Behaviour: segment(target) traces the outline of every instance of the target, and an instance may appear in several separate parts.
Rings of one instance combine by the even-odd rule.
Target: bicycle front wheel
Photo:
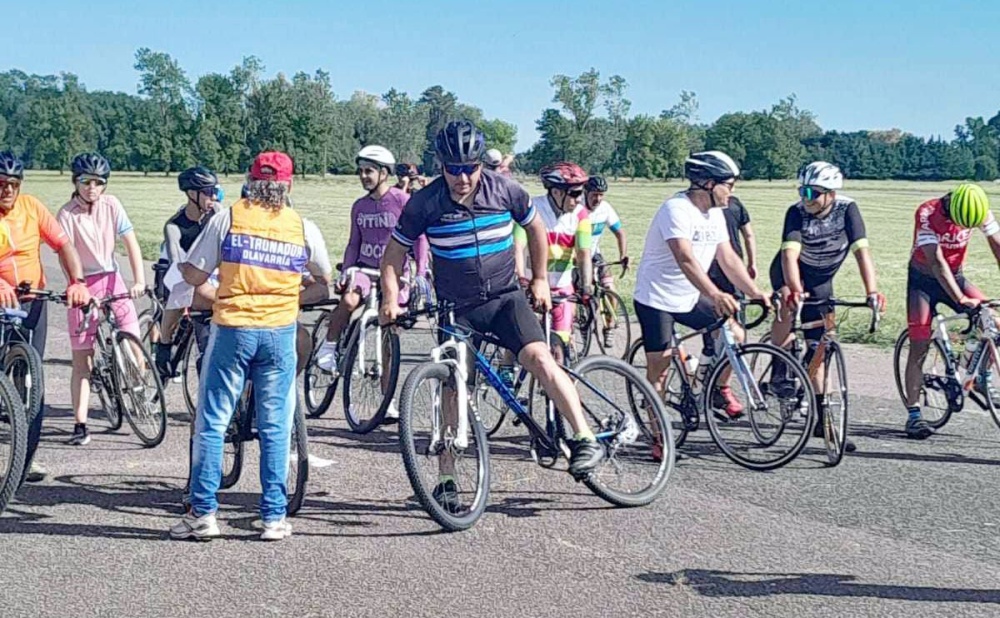
[[[836,466],[841,462],[845,452],[848,427],[848,381],[844,356],[841,347],[835,342],[828,342],[824,361],[826,390],[823,409],[823,428],[827,457],[827,462],[830,467]]]
[[[27,446],[28,420],[23,403],[10,379],[5,375],[0,375],[0,514],[4,511],[6,506],[16,490],[23,475]]]
[[[598,323],[596,330],[601,339],[603,353],[621,358],[627,361],[632,342],[631,335],[631,326],[627,307],[619,295],[613,291],[607,290],[602,292],[597,319]]]
[[[466,435],[459,437],[457,412],[448,413],[444,399],[454,388],[454,377],[450,368],[444,364],[426,363],[415,368],[408,376],[401,391],[399,440],[405,469],[417,499],[430,517],[447,531],[460,531],[472,527],[483,513],[489,498],[490,465],[487,440],[482,424],[476,420],[471,401],[467,402],[468,428]]]
[[[349,342],[344,363],[343,405],[347,422],[354,433],[367,434],[382,423],[395,394],[400,364],[400,347],[398,335],[390,328],[377,328],[377,318],[371,318],[365,324],[354,329]],[[381,346],[382,362],[380,367],[376,347]]]
[[[24,404],[29,427],[41,409],[44,392],[44,378],[41,359],[37,351],[29,344],[19,341],[9,342],[7,353],[4,358],[4,372],[10,379],[16,391]]]
[[[811,435],[816,420],[814,392],[803,367],[792,355],[771,344],[740,344],[736,350],[736,366],[732,367],[728,354],[715,364],[705,386],[706,392],[702,399],[704,411],[713,440],[732,461],[751,470],[770,470],[786,465],[802,451]],[[713,395],[721,386],[730,386],[733,395],[743,408],[743,414],[734,418],[712,408]],[[795,385],[791,395],[779,397],[770,388],[772,370],[776,363],[785,363],[787,379]]]
[[[651,386],[640,373],[620,359],[604,356],[596,356],[582,360],[572,371],[586,421],[605,451],[605,459],[583,480],[588,488],[607,502],[622,507],[635,507],[649,504],[663,491],[672,472],[675,458],[674,437],[661,400]],[[641,397],[628,397],[628,391],[639,393]]]
[[[309,473],[308,450],[308,442],[305,412],[300,398],[296,392],[296,401],[291,438],[286,485],[287,489],[287,515],[294,516],[299,512],[304,500]]]
[[[324,310],[314,326],[312,335],[313,345],[311,356],[303,375],[304,401],[307,415],[311,418],[321,417],[329,408],[335,395],[338,379],[333,373],[321,369],[317,363],[316,353],[319,347],[327,339],[330,313]]]
[[[149,351],[143,346],[140,340],[130,333],[120,331],[115,334],[115,344],[112,350],[112,360],[117,379],[117,385],[124,417],[145,447],[155,447],[163,441],[166,430],[166,407],[162,387]]]
[[[574,317],[571,335],[568,345],[570,355],[564,363],[568,366],[589,355],[592,339],[595,335],[595,320],[592,306],[582,302],[576,302],[574,310]]]
[[[927,424],[936,430],[943,427],[949,420],[955,408],[961,409],[960,405],[951,403],[948,392],[951,385],[956,396],[960,391],[957,380],[948,377],[948,353],[936,338],[929,341],[930,346],[921,371],[921,383],[918,393],[917,403],[921,409],[922,417]],[[904,328],[897,339],[894,349],[893,361],[897,390],[904,407],[906,406],[905,373],[911,345],[907,329]]]
[[[184,400],[186,408],[192,419],[196,413],[198,402],[198,395],[200,383],[200,378],[198,364],[198,360],[201,353],[196,342],[196,338],[193,333],[188,340],[181,365],[182,369],[182,383]]]

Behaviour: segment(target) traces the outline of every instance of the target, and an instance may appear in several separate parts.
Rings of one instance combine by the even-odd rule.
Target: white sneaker
[[[336,370],[338,364],[337,351],[337,342],[324,341],[320,346],[316,353],[316,363],[319,368],[325,371],[332,372]]]
[[[205,541],[221,536],[221,532],[214,514],[209,514],[198,517],[189,512],[183,516],[180,522],[170,528],[170,535],[172,539],[178,540],[191,539]]]
[[[287,522],[287,519],[283,517],[282,519],[276,521],[264,523],[262,532],[260,538],[264,541],[276,541],[281,540],[292,535],[292,528],[291,524]]]
[[[391,400],[386,412],[385,418],[388,419],[399,420],[399,411],[395,403],[395,400]]]

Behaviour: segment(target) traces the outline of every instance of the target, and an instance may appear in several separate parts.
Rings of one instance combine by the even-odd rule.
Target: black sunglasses
[[[465,165],[445,165],[445,171],[452,176],[458,176],[465,174],[470,176],[480,169],[480,164],[467,164]]]
[[[566,191],[567,195],[574,198],[577,198],[583,195],[584,190],[582,189],[573,189],[575,190],[570,190]]]

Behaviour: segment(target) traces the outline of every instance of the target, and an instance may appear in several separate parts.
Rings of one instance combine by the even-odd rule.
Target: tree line
[[[225,174],[245,172],[256,152],[277,148],[292,155],[298,174],[353,173],[355,153],[366,144],[384,144],[401,160],[421,164],[426,173],[434,172],[433,137],[450,119],[472,119],[484,131],[489,146],[512,153],[518,128],[504,120],[485,118],[482,111],[436,84],[415,98],[393,88],[380,96],[358,91],[346,100],[336,97],[328,72],[320,71],[265,79],[263,62],[251,55],[227,74],[209,73],[193,81],[170,55],[142,47],[134,57],[139,80],[136,94],[87,90],[73,73],[38,77],[15,69],[0,74],[0,147],[19,153],[31,169],[63,170],[76,153],[93,149],[106,155],[117,170],[170,174],[199,162]],[[848,132],[823,131],[812,112],[800,108],[794,94],[780,100],[767,110],[726,113],[712,123],[700,123],[696,93],[682,91],[677,102],[657,115],[631,113],[627,80],[616,74],[604,80],[596,69],[575,76],[557,75],[551,81],[555,106],[543,110],[536,124],[541,139],[517,158],[517,167],[528,174],[555,160],[575,160],[591,172],[617,176],[663,179],[681,177],[684,157],[691,151],[710,148],[727,151],[739,162],[747,179],[791,178],[804,163],[821,158],[839,165],[848,177],[862,179],[995,179],[1000,167],[1000,111],[991,118],[970,117],[956,127],[953,139],[918,137],[898,129]]]

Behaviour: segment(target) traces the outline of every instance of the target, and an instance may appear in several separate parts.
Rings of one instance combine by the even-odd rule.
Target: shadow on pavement
[[[672,573],[646,572],[635,577],[641,582],[688,586],[702,596],[711,597],[763,597],[777,595],[805,595],[871,598],[935,602],[1000,603],[1000,590],[928,587],[857,583],[854,575],[791,573],[749,573],[694,569],[685,569]]]

